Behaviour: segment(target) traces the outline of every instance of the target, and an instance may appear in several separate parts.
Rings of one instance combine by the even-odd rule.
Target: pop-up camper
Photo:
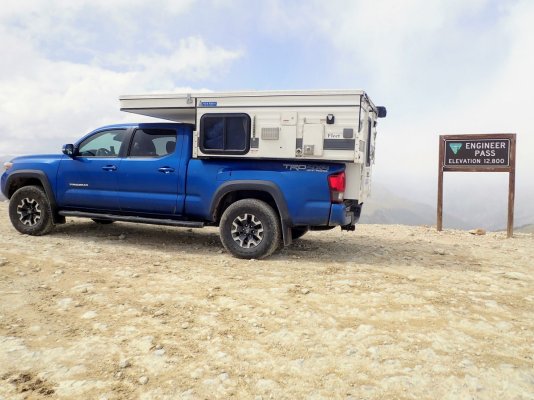
[[[291,162],[289,168],[306,168],[305,161],[324,162],[346,163],[347,185],[345,197],[364,201],[370,190],[371,169],[374,159],[377,118],[386,117],[386,108],[375,106],[363,90],[323,90],[319,91],[282,91],[129,95],[120,97],[121,110],[167,120],[194,124],[193,141],[193,158],[225,157],[255,159],[283,159]]]

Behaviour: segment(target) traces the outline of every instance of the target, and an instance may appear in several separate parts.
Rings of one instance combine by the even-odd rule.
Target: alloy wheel
[[[244,214],[236,217],[232,223],[231,235],[234,241],[237,242],[240,247],[245,248],[252,248],[258,246],[263,239],[264,229],[261,221],[254,215],[249,213]]]

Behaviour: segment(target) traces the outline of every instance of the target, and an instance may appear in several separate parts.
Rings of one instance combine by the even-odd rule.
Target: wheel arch
[[[218,188],[213,197],[210,208],[210,216],[213,222],[219,222],[222,215],[228,206],[234,202],[241,199],[252,198],[264,201],[270,205],[278,215],[280,219],[283,242],[285,246],[290,245],[292,241],[291,231],[292,221],[287,207],[287,203],[280,188],[274,183],[269,181],[253,180],[241,180],[237,181],[225,182]]]
[[[54,223],[60,223],[64,222],[64,218],[58,214],[56,199],[47,175],[43,171],[37,170],[18,170],[11,173],[8,177],[6,183],[6,195],[9,200],[17,190],[25,186],[39,186],[43,188],[50,203],[52,211]]]

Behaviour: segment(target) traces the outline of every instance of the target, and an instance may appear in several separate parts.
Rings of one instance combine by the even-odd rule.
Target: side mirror
[[[74,157],[75,149],[73,144],[64,144],[62,148],[62,153],[70,157]]]
[[[378,106],[377,109],[377,117],[380,118],[385,118],[387,114],[387,112],[386,107],[380,106]]]

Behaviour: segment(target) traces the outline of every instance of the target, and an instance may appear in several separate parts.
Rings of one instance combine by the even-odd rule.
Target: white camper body
[[[306,162],[338,162],[346,164],[346,185],[345,198],[364,202],[370,191],[371,169],[374,162],[374,155],[376,132],[376,121],[380,110],[372,103],[365,92],[360,90],[325,90],[321,91],[290,91],[166,94],[130,95],[120,97],[121,110],[167,120],[194,124],[193,141],[193,158],[227,157],[253,159],[285,159],[296,168],[305,167]],[[237,116],[244,124],[238,126],[239,135],[246,131],[246,145],[242,151],[213,151],[205,144],[214,120]],[[227,129],[225,124],[225,135],[232,135]]]

